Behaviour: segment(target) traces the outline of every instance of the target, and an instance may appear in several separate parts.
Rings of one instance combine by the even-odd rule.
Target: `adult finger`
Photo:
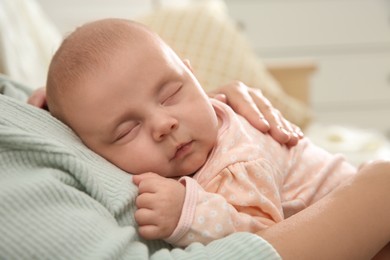
[[[30,97],[28,98],[27,103],[40,108],[45,109],[47,110],[46,97],[46,89],[43,87],[41,87],[34,91]]]
[[[275,108],[272,105],[266,97],[262,93],[259,89],[251,89],[250,94],[255,103],[266,119],[270,126],[269,134],[277,141],[282,144],[286,144],[290,141],[291,135],[281,119],[280,112]]]
[[[224,103],[227,103],[227,98],[225,94],[219,93],[210,92],[208,93],[207,93],[209,97],[216,99]]]
[[[227,104],[232,107],[234,111],[242,116],[247,119],[249,123],[259,130],[265,133],[269,131],[270,127],[262,112],[258,107],[255,101],[250,93],[250,88],[241,82],[238,81],[231,84],[227,90],[226,94],[227,98]]]

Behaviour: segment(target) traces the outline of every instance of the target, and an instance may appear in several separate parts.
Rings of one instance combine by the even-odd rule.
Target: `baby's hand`
[[[161,239],[168,238],[173,232],[179,221],[185,197],[185,187],[176,180],[162,177],[154,173],[147,173],[133,176],[133,182],[139,187],[139,194],[136,200],[137,211],[135,213],[135,219],[139,226],[139,234],[146,239]]]

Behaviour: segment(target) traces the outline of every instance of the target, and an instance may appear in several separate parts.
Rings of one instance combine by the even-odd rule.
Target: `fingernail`
[[[264,122],[262,123],[264,124],[268,127],[270,127],[270,125],[268,121],[262,116],[260,117],[260,121]]]
[[[295,132],[299,137],[303,137],[304,135],[302,131],[298,126],[295,130]]]
[[[285,134],[289,136],[290,136],[290,132],[288,131],[283,127],[279,125],[276,127]]]

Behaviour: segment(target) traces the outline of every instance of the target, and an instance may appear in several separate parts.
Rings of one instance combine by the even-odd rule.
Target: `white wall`
[[[62,33],[65,34],[73,30],[76,26],[95,19],[112,17],[125,18],[129,19],[153,9],[168,5],[179,5],[188,3],[191,0],[36,0]]]

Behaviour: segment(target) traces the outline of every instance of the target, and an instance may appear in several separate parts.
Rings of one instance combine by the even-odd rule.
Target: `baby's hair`
[[[54,55],[50,64],[46,85],[47,91],[47,101],[50,112],[61,120],[66,121],[62,114],[61,108],[61,104],[66,98],[66,94],[82,86],[83,82],[85,76],[91,77],[96,73],[103,71],[104,66],[108,66],[108,62],[114,51],[130,42],[134,37],[132,32],[138,28],[146,32],[145,27],[133,21],[121,19],[106,19],[86,24],[78,28],[67,37],[63,41],[61,45]]]

